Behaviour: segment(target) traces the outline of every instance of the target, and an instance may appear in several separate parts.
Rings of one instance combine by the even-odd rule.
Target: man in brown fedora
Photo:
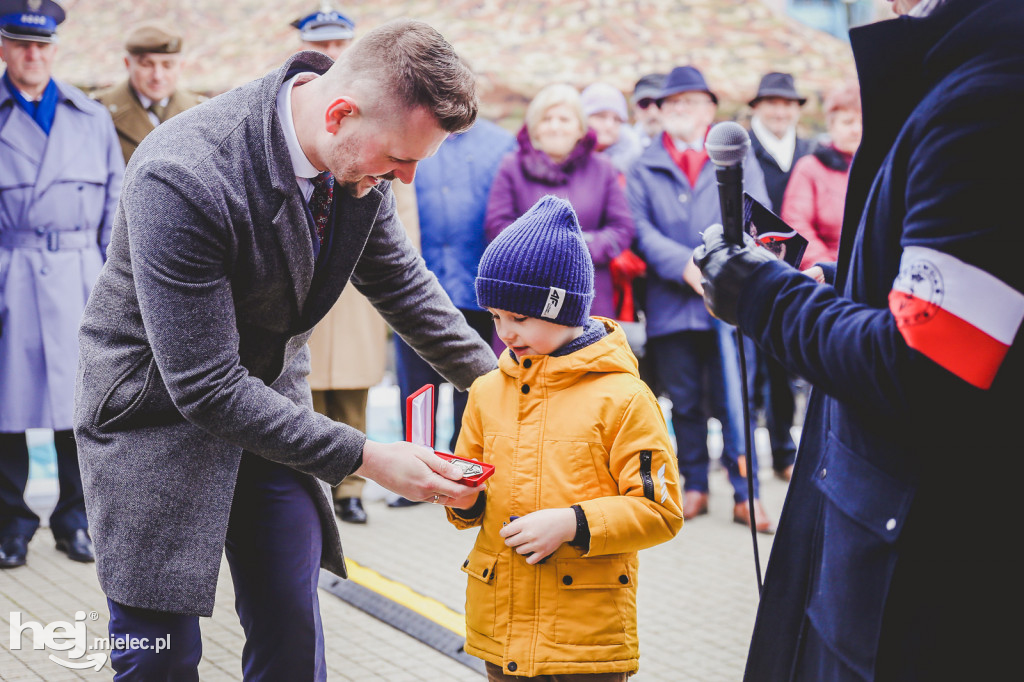
[[[177,84],[182,67],[182,37],[178,31],[163,22],[149,21],[137,25],[129,32],[125,44],[126,53],[124,61],[129,75],[125,81],[92,96],[107,107],[114,121],[126,164],[144,137],[165,120],[207,99],[198,94],[178,89]]]

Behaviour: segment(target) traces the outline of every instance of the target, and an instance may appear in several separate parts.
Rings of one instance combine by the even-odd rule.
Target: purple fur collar
[[[519,151],[519,164],[524,175],[531,180],[549,185],[566,185],[574,171],[585,165],[596,146],[596,134],[592,129],[588,130],[571,151],[565,160],[557,164],[544,152],[533,147],[525,124],[518,133]]]

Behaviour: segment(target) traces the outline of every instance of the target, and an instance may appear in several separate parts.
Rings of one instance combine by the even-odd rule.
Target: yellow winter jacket
[[[497,469],[487,483],[486,503],[481,516],[467,520],[449,509],[448,518],[458,528],[480,527],[475,546],[462,566],[468,577],[466,605],[467,637],[465,651],[501,667],[507,673],[524,676],[637,671],[638,663],[636,604],[638,550],[670,540],[683,526],[678,467],[661,409],[647,385],[639,378],[636,360],[619,325],[609,319],[597,318],[610,333],[599,341],[563,357],[528,356],[515,361],[506,350],[499,359],[499,368],[477,379],[471,387],[456,453],[494,464]],[[566,508],[578,503],[585,513],[592,538],[587,553],[565,543],[541,564],[531,566],[497,535],[504,521],[544,508]]]

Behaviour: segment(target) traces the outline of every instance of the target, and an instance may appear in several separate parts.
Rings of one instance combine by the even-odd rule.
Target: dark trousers
[[[326,680],[326,664],[317,590],[322,546],[321,526],[314,502],[294,470],[247,453],[242,458],[230,518],[225,547],[235,589],[235,607],[247,639],[242,652],[243,680]],[[199,680],[197,668],[202,652],[199,617],[127,607],[109,600],[110,614],[110,638],[147,638],[149,645],[112,651],[111,660],[116,680]],[[158,653],[152,643],[170,634],[170,646]]]
[[[730,437],[730,414],[741,413],[742,396],[730,396],[726,389],[717,331],[686,331],[647,339],[647,348],[664,391],[672,402],[671,418],[675,434],[680,475],[684,478],[684,491],[708,492],[709,459],[707,421],[711,415],[723,425],[723,448],[721,459],[734,490],[734,502],[744,502],[749,496],[745,479],[741,474],[735,437]],[[758,494],[758,481],[756,475],[753,480],[756,498]],[[733,432],[742,434],[742,428],[732,425]],[[730,410],[730,399],[740,402]],[[754,473],[758,470],[754,456]]]
[[[446,382],[436,371],[399,337],[395,334],[396,366],[397,381],[400,391],[400,408],[403,437],[406,432],[406,398],[427,384],[434,384],[435,398],[434,408],[436,413],[439,385]],[[485,342],[490,342],[493,326],[490,314],[486,311],[459,309],[469,324]],[[448,444],[450,451],[454,452],[461,427],[462,418],[468,398],[468,392],[453,391],[453,405],[454,427],[452,438]],[[435,447],[442,448],[441,444],[435,443]]]
[[[40,519],[26,504],[24,497],[29,471],[29,453],[25,432],[15,433],[0,433],[0,537],[18,534],[31,539],[40,524]],[[77,447],[71,429],[54,432],[59,489],[58,503],[49,517],[49,525],[56,538],[68,537],[80,529],[87,529],[87,523]]]

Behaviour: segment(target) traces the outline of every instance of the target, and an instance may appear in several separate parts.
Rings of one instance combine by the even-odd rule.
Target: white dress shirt
[[[307,158],[299,143],[295,129],[291,105],[291,93],[298,80],[307,81],[312,77],[318,77],[316,73],[305,72],[298,74],[284,83],[279,90],[276,102],[277,111],[285,137],[289,155],[296,174],[296,182],[307,204],[314,189],[311,180],[320,173]]]

